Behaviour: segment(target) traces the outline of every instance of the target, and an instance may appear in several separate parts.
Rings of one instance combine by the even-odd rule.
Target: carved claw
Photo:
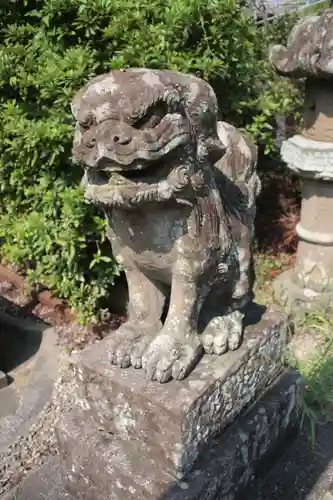
[[[107,341],[108,347],[108,354],[110,362],[115,365],[118,365],[122,368],[127,368],[131,366],[138,369],[142,367],[142,356],[147,349],[160,327],[160,324],[155,327],[149,327],[146,325],[140,325],[128,322],[121,326]]]
[[[142,365],[149,379],[164,383],[172,379],[181,380],[185,378],[199,361],[203,354],[203,348],[199,337],[196,335],[187,336],[171,334],[172,333],[162,331],[149,346],[142,359]]]
[[[204,349],[207,354],[214,354],[219,355],[223,354],[229,350],[235,350],[240,346],[242,338],[243,328],[243,322],[244,314],[236,310],[237,311],[232,311],[224,316],[218,316],[212,319],[207,326],[202,334],[202,340]]]

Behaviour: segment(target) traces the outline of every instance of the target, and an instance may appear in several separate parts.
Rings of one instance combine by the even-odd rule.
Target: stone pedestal
[[[193,499],[234,499],[239,491],[245,487],[263,458],[273,451],[277,443],[292,428],[298,417],[297,398],[299,376],[283,372],[283,357],[285,342],[285,318],[279,313],[269,310],[258,323],[246,328],[244,342],[239,350],[220,357],[205,356],[186,380],[163,385],[145,380],[141,371],[132,369],[123,370],[111,365],[108,356],[108,339],[86,350],[76,358],[63,391],[63,416],[57,428],[58,443],[68,490],[78,499],[104,500]],[[69,394],[72,399],[69,405],[64,394]]]
[[[309,139],[301,135],[297,135],[283,143],[281,151],[283,160],[287,163],[288,167],[301,176],[303,185],[302,198],[301,220],[297,227],[299,242],[295,268],[279,277],[275,289],[279,300],[290,307],[299,307],[300,305],[321,307],[329,307],[333,301],[333,224],[332,220],[333,206],[333,142],[322,142]]]

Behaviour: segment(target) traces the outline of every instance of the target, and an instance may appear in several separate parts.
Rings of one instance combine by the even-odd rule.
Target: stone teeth
[[[118,173],[112,173],[109,179],[109,184],[118,185],[123,185],[134,184],[134,182],[127,178],[126,178]]]

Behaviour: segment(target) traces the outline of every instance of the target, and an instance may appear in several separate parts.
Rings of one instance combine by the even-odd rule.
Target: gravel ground
[[[0,451],[0,498],[7,494],[27,477],[31,471],[36,471],[41,467],[53,456],[58,455],[55,432],[55,428],[60,415],[60,408],[65,409],[71,405],[76,392],[71,385],[72,381],[69,358],[65,353],[59,357],[59,376],[53,387],[53,392],[49,402],[44,407],[40,413],[36,416],[32,425],[26,429],[22,435],[17,436],[15,440],[7,447],[3,447]],[[36,497],[29,500],[37,500],[38,496],[36,491]],[[50,477],[50,483],[54,478]]]

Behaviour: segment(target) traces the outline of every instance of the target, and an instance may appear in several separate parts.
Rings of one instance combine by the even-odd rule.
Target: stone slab
[[[65,415],[58,429],[61,457],[66,474],[64,479],[69,492],[77,499],[84,500],[190,500],[234,500],[246,498],[246,488],[263,461],[271,460],[277,448],[285,445],[296,435],[300,414],[298,403],[298,395],[301,385],[301,378],[298,373],[284,372],[265,394],[239,417],[223,432],[215,436],[202,450],[190,472],[180,480],[168,473],[160,453],[146,445],[145,438],[133,440],[116,439],[111,435],[107,438],[100,435],[92,420],[85,421],[74,415]]]
[[[173,381],[163,385],[147,380],[141,370],[129,369],[125,370],[110,364],[107,340],[89,348],[73,360],[73,375],[77,384],[71,391],[75,391],[77,398],[76,407],[81,419],[94,423],[105,435],[127,440],[144,438],[147,445],[152,446],[159,442],[167,472],[180,478],[187,472],[208,440],[225,427],[274,380],[278,373],[282,371],[285,341],[285,316],[276,310],[267,310],[259,322],[246,328],[242,347],[221,357],[205,356],[189,377],[181,382]]]

